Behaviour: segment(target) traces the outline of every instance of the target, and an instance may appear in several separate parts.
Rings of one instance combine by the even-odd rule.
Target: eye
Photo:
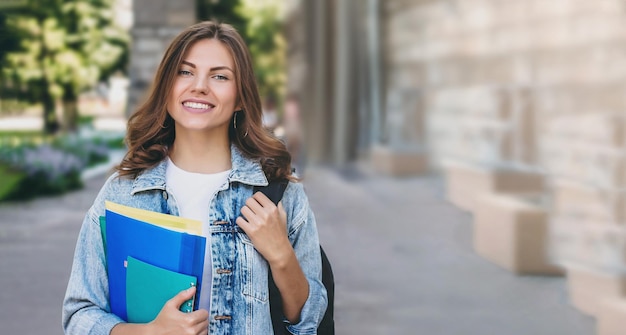
[[[218,75],[215,75],[212,77],[220,81],[224,81],[228,80],[228,77],[225,76],[220,74],[216,74]]]
[[[178,74],[182,76],[188,76],[193,74],[190,71],[186,70],[180,70],[179,69]]]

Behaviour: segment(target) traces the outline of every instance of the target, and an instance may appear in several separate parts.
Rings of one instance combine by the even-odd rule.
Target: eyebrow
[[[230,68],[227,66],[218,66],[210,68],[211,73],[213,71],[224,70],[228,70],[234,73],[234,71]],[[183,60],[181,63],[189,66],[195,69],[196,67],[196,65],[190,62]]]

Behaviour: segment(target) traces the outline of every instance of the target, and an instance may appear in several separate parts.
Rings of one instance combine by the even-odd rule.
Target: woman
[[[237,32],[230,25],[204,22],[191,26],[176,37],[167,50],[158,68],[153,87],[147,100],[128,121],[127,142],[129,150],[114,174],[106,182],[86,216],[77,243],[72,270],[63,306],[63,324],[66,334],[272,334],[267,289],[267,272],[271,271],[283,301],[283,311],[288,331],[297,334],[314,334],[326,307],[326,292],[322,284],[319,245],[315,220],[301,185],[291,173],[290,157],[283,144],[263,130],[261,105],[248,49]],[[104,200],[135,207],[198,219],[204,223],[204,234],[207,238],[207,252],[198,309],[191,313],[179,312],[179,306],[195,294],[195,288],[180,292],[166,303],[155,320],[146,324],[129,324],[110,313],[106,264],[98,218],[104,214]],[[290,182],[278,207],[260,192],[252,194],[253,187],[284,179]],[[234,208],[237,198],[246,203],[240,208]]]

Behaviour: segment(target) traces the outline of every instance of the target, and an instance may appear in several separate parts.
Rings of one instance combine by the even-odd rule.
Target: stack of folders
[[[197,287],[195,297],[181,305],[181,311],[190,312],[196,309],[194,302],[200,293],[206,243],[206,238],[201,235],[202,229],[201,222],[166,214],[134,208],[107,201],[105,216],[100,218],[101,231],[106,255],[111,312],[128,322],[143,323],[152,321],[158,314],[166,302],[180,292],[193,286]]]

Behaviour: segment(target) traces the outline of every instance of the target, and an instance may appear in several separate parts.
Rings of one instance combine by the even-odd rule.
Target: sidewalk
[[[335,316],[337,335],[349,334],[502,335],[589,335],[595,334],[595,321],[570,307],[563,278],[516,276],[484,260],[473,253],[471,245],[471,217],[445,201],[442,181],[436,177],[394,179],[364,175],[355,170],[342,171],[322,168],[308,168],[304,183],[317,219],[322,243],[333,265],[336,284]],[[75,242],[82,219],[104,180],[104,175],[90,177],[84,190],[57,197],[39,199],[25,203],[0,204],[0,278],[0,322],[6,334],[62,334],[60,323],[61,304],[68,278]]]
[[[342,173],[335,170],[316,170],[306,174],[304,182],[317,219],[321,241],[333,265],[336,284],[336,334],[380,335],[386,334],[467,335],[595,335],[595,320],[580,313],[570,306],[566,288],[566,280],[562,277],[517,276],[488,262],[472,251],[472,222],[469,214],[457,209],[446,201],[443,180],[434,176],[394,179],[363,173],[353,170]]]

